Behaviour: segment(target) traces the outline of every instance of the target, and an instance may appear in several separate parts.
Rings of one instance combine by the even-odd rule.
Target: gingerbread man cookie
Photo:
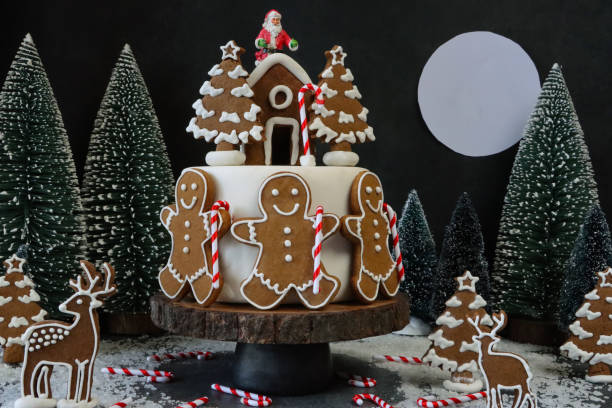
[[[212,235],[211,222],[213,211],[204,211],[212,206],[214,194],[214,183],[207,173],[197,168],[186,168],[177,182],[175,194],[176,203],[163,208],[160,214],[161,221],[171,235],[172,241],[171,253],[167,264],[159,274],[158,278],[160,286],[165,295],[172,299],[180,299],[188,293],[190,286],[196,301],[200,304],[206,306],[214,302],[221,291],[222,285],[222,279],[220,275],[218,288],[213,288],[212,260],[210,240]],[[231,221],[229,213],[223,209],[219,209],[219,218],[218,237],[220,238],[229,228]]]
[[[400,280],[398,275],[395,271],[395,263],[389,250],[388,239],[390,232],[389,222],[383,211],[383,193],[380,179],[373,173],[366,170],[357,175],[352,185],[350,197],[350,203],[351,215],[342,217],[342,232],[354,245],[352,284],[356,294],[361,301],[368,303],[376,300],[381,284],[384,296],[391,297],[398,292]]]
[[[315,217],[309,215],[311,201],[310,190],[304,179],[294,173],[282,172],[271,176],[264,181],[259,190],[259,205],[263,218],[246,218],[235,221],[231,230],[234,237],[241,242],[259,247],[259,253],[251,275],[241,283],[241,292],[245,299],[258,309],[271,309],[278,305],[291,289],[295,289],[302,303],[310,309],[321,308],[331,301],[340,288],[340,281],[335,277],[327,274],[322,263],[320,286],[318,294],[313,293],[313,283],[315,228]],[[332,214],[323,214],[321,226],[324,241],[339,228],[339,218]]]

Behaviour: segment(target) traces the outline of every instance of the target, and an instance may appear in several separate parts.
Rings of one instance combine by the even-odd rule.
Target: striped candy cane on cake
[[[388,220],[389,218],[390,227],[392,235],[393,246],[393,250],[396,262],[396,268],[398,272],[400,282],[404,279],[405,272],[402,260],[402,257],[399,244],[399,235],[397,229],[397,216],[395,212],[389,204],[383,202],[383,209],[386,213]]]
[[[418,365],[424,364],[420,358],[416,357],[395,356],[385,355],[376,355],[372,357],[376,361],[382,361],[397,362],[409,364]]]
[[[436,400],[430,400],[426,398],[419,398],[417,401],[417,405],[420,407],[431,408],[435,408],[468,402],[486,398],[488,392],[484,391],[476,393],[458,397],[451,397],[446,399]]]
[[[166,353],[159,355],[155,354],[146,358],[149,361],[157,361],[157,362],[165,360],[189,359],[200,358],[200,356],[213,354],[209,352],[196,351],[194,352],[186,352],[170,353]]]
[[[315,103],[320,105],[324,104],[324,100],[321,97],[321,89],[316,85],[310,83],[303,86],[298,92],[298,102],[300,114],[300,123],[303,145],[303,155],[300,159],[300,164],[303,166],[315,166],[315,160],[310,151],[310,145],[308,131],[308,127],[304,97],[305,92],[310,91],[314,92],[315,96]]]
[[[269,406],[272,402],[271,398],[267,396],[249,392],[242,390],[234,388],[229,387],[215,383],[211,384],[211,389],[220,392],[236,396],[241,398],[240,402],[244,405],[253,406]]]
[[[373,378],[366,377],[353,374],[349,374],[342,372],[335,373],[341,378],[346,379],[349,385],[357,387],[366,388],[370,388],[376,386],[376,380]]]
[[[319,288],[321,277],[321,244],[323,239],[322,226],[323,207],[319,205],[316,207],[315,228],[315,241],[313,251],[314,261],[313,284],[313,292],[315,295],[319,293]]]
[[[213,359],[214,356],[212,352],[207,351],[202,354],[199,354],[197,358],[199,360],[208,360]]]
[[[150,376],[146,377],[148,383],[166,383],[171,382],[172,378],[173,377],[155,376]]]
[[[376,395],[374,394],[356,394],[353,398],[353,402],[359,406],[363,405],[364,400],[369,400],[373,402],[379,406],[381,408],[392,408],[394,407]]]
[[[101,372],[110,374],[114,374],[130,376],[143,376],[168,377],[172,377],[175,375],[170,372],[153,370],[149,370],[130,368],[121,368],[105,367],[101,369]]]
[[[177,408],[194,408],[202,405],[207,403],[208,402],[208,398],[204,396],[197,399],[193,401],[185,403],[176,407]]]
[[[109,408],[124,408],[128,406],[129,404],[133,402],[133,399],[130,397],[127,398],[122,400],[110,406]]]
[[[219,216],[219,209],[223,209],[229,212],[229,202],[219,200],[213,204],[211,209],[212,213],[211,220],[211,228],[212,232],[211,241],[212,263],[213,272],[212,285],[214,289],[218,289],[220,285],[219,280],[219,267],[218,238]]]

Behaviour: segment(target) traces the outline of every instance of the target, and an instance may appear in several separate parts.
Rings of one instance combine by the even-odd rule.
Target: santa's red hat
[[[266,26],[265,25],[269,20],[270,19],[274,17],[282,18],[282,16],[277,10],[273,9],[272,9],[265,15],[264,22],[262,25],[262,26]]]

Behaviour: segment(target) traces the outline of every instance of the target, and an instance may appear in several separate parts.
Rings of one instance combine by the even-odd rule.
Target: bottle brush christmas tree
[[[83,186],[83,197],[87,228],[86,234],[88,249],[87,258],[110,263],[116,268],[117,295],[107,300],[105,308],[111,312],[125,312],[130,313],[148,311],[148,298],[158,290],[157,277],[159,271],[164,265],[171,245],[159,218],[160,209],[173,198],[173,178],[162,135],[148,91],[130,47],[126,45],[122,51],[116,64],[95,121],[86,162]]]
[[[575,319],[575,313],[581,305],[585,295],[593,289],[597,283],[598,277],[597,272],[603,270],[612,265],[612,243],[609,228],[604,213],[599,206],[594,206],[588,214],[581,228],[566,266],[564,278],[560,293],[559,304],[559,327],[563,330],[567,330],[568,325]]]
[[[411,297],[411,315],[427,321],[431,320],[431,301],[434,284],[434,275],[436,270],[437,258],[435,244],[416,190],[412,190],[409,194],[399,221],[398,228],[402,258],[406,275],[401,284],[400,290]]]
[[[10,68],[0,94],[0,223],[2,230],[0,237],[0,254],[12,254],[23,242],[29,246],[29,271],[40,295],[42,307],[53,316],[62,316],[56,308],[72,291],[65,283],[72,276],[78,265],[77,258],[82,255],[84,225],[80,214],[82,210],[77,177],[69,143],[59,109],[38,53],[29,33],[22,42]]]
[[[573,104],[559,65],[554,64],[542,87],[541,93],[525,130],[514,163],[503,207],[495,257],[494,277],[497,306],[511,315],[552,321],[556,316],[564,268],[586,213],[599,201],[589,155]]]
[[[479,278],[477,285],[477,291],[485,300],[489,302],[490,289],[489,282],[488,263],[484,255],[484,244],[479,219],[468,194],[464,192],[460,197],[453,212],[450,222],[446,227],[436,274],[434,279],[435,287],[432,297],[431,313],[434,319],[444,310],[444,302],[451,296],[455,289],[455,278],[462,275],[467,269],[475,276]]]

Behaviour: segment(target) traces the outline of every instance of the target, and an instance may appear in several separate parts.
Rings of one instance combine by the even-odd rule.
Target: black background
[[[420,115],[416,94],[419,76],[426,61],[438,46],[460,33],[479,30],[492,31],[516,41],[532,57],[542,81],[555,61],[561,64],[589,146],[604,211],[611,213],[612,193],[607,180],[612,169],[608,156],[611,150],[612,86],[612,3],[605,0],[577,1],[487,1],[465,0],[457,1],[347,2],[341,1],[261,2],[207,1],[22,1],[0,3],[0,75],[4,77],[24,35],[30,31],[39,51],[62,112],[80,178],[95,116],[117,57],[125,42],[131,45],[149,88],[164,135],[175,176],[186,166],[203,165],[205,152],[213,147],[186,134],[185,128],[193,114],[191,106],[210,67],[221,60],[218,46],[232,38],[248,50],[242,61],[248,71],[253,69],[254,39],[268,10],[276,7],[283,15],[283,27],[300,42],[300,49],[292,55],[314,79],[324,66],[323,52],[338,43],[348,52],[347,63],[363,96],[362,102],[370,111],[369,119],[378,141],[355,147],[361,165],[375,171],[382,179],[387,199],[399,212],[410,189],[417,188],[439,249],[444,229],[460,192],[470,193],[480,217],[489,259],[493,253],[503,199],[516,148],[489,157],[471,158],[455,153],[438,142],[429,132]]]

